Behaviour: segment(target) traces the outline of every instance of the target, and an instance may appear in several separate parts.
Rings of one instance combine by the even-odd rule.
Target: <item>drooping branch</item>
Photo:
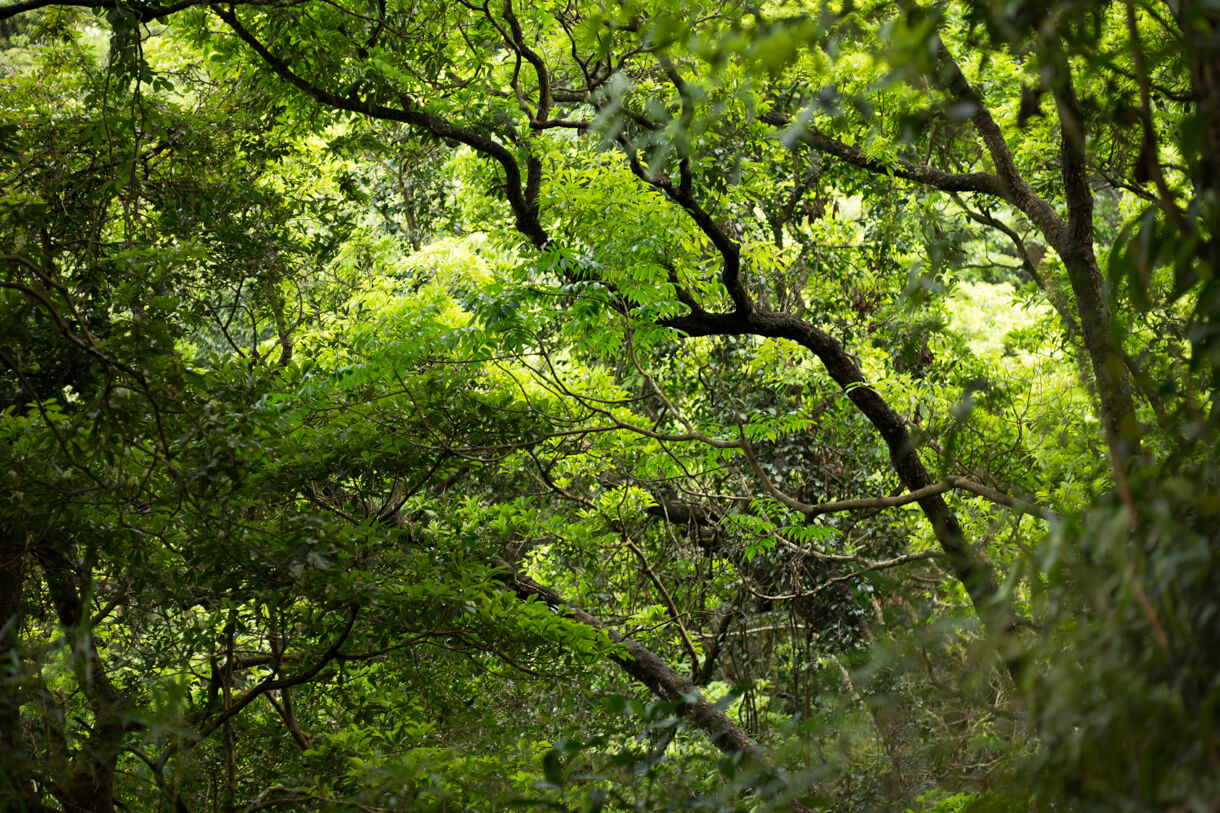
[[[511,35],[508,41],[510,46],[519,54],[530,63],[534,70],[539,87],[537,105],[531,116],[531,120],[545,120],[549,117],[552,99],[549,72],[543,58],[525,42],[523,30],[512,6],[511,0],[504,0],[503,15],[508,24]]]
[[[1071,309],[1071,305],[1043,274],[1039,267],[1039,263],[1046,250],[1043,246],[1029,246],[1023,236],[984,206],[972,207],[959,195],[951,194],[952,198],[957,205],[971,220],[1001,233],[1011,242],[1021,264],[1021,268],[1047,297],[1049,301],[1060,317],[1068,336],[1078,336],[1080,332],[1078,320]]]
[[[721,710],[715,708],[699,691],[693,682],[675,670],[659,656],[632,639],[617,632],[584,610],[566,601],[557,593],[523,574],[508,570],[499,577],[502,583],[520,598],[541,600],[549,606],[569,614],[577,622],[606,633],[610,639],[624,647],[625,653],[614,658],[627,674],[647,687],[661,700],[682,703],[682,711],[696,727],[703,731],[717,748],[726,753],[758,754],[758,746]]]
[[[972,493],[999,505],[1004,505],[1024,514],[1050,521],[1061,519],[1061,515],[1043,505],[1016,497],[1010,495],[997,489],[961,476],[949,476],[943,481],[952,487]]]
[[[1048,520],[1060,518],[1057,513],[1048,508],[1007,494],[999,490],[960,476],[949,476],[942,480],[900,495],[852,499],[815,504],[806,504],[795,501],[790,506],[811,518],[827,514],[897,507],[918,502],[924,498],[941,494],[954,490],[963,490],[1030,516]]]
[[[539,220],[536,202],[532,202],[518,162],[513,153],[497,141],[422,110],[405,94],[399,97],[403,107],[390,107],[353,95],[345,97],[321,87],[292,70],[286,62],[274,54],[238,19],[234,5],[225,6],[211,5],[212,10],[244,42],[251,48],[276,75],[325,107],[356,113],[377,119],[404,123],[420,129],[436,137],[448,139],[464,144],[499,163],[505,175],[505,196],[513,212],[517,229],[537,248],[543,248],[550,240]]]
[[[0,21],[23,13],[51,6],[63,6],[98,9],[110,9],[121,8],[140,22],[149,22],[203,3],[198,0],[179,0],[179,2],[162,5],[142,5],[116,2],[116,0],[24,0],[24,1],[0,7]]]

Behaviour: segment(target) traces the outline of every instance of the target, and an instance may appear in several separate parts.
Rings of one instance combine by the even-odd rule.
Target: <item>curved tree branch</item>
[[[589,613],[565,600],[557,593],[523,574],[509,570],[499,577],[502,583],[524,600],[539,599],[554,609],[568,613],[577,622],[606,633],[611,640],[624,647],[625,655],[614,655],[614,660],[632,677],[647,686],[655,695],[663,700],[682,703],[683,712],[722,752],[758,754],[758,746],[721,710],[715,708],[699,691],[693,682],[679,673],[653,652],[632,639],[617,632]]]
[[[955,515],[945,502],[939,490],[921,491],[935,484],[917,453],[914,439],[907,430],[905,421],[867,382],[859,366],[840,343],[823,330],[791,315],[766,311],[749,314],[691,314],[664,320],[663,324],[692,336],[729,335],[750,335],[791,340],[813,352],[857,408],[873,425],[887,445],[894,468],[905,487],[923,495],[916,500],[930,523],[952,569],[967,591],[980,617],[996,627],[1004,630],[1013,628],[1013,615],[1010,608],[1000,600],[998,582],[992,565],[968,542]]]
[[[543,248],[550,240],[539,220],[536,202],[532,202],[516,158],[509,150],[497,141],[456,125],[440,117],[421,110],[405,95],[400,96],[401,108],[390,107],[353,96],[345,97],[323,88],[293,71],[286,62],[272,53],[238,18],[233,4],[224,7],[212,4],[211,9],[244,42],[262,59],[275,74],[316,101],[333,109],[359,113],[372,118],[409,124],[437,137],[450,139],[466,145],[498,162],[505,174],[505,195],[514,215],[517,229],[537,248]]]
[[[861,149],[834,138],[812,127],[807,127],[800,130],[795,139],[821,153],[835,157],[853,166],[876,174],[889,175],[923,184],[946,192],[975,192],[1006,198],[1006,191],[1002,181],[997,175],[984,172],[962,173],[952,173],[930,166],[901,160],[883,161],[868,157]],[[794,126],[791,119],[778,111],[771,110],[761,115],[758,120],[778,128],[788,128]]]
[[[181,0],[175,3],[144,6],[117,2],[113,0],[24,0],[24,1],[0,7],[0,21],[27,12],[54,5],[84,8],[105,9],[121,8],[133,15],[139,22],[147,22],[202,4],[201,0]],[[239,4],[243,0],[236,0]]]

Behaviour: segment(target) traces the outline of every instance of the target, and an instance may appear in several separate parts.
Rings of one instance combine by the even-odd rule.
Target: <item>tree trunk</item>
[[[30,754],[23,739],[20,713],[22,672],[25,661],[20,648],[20,633],[24,615],[24,584],[27,540],[24,533],[12,528],[0,528],[0,799],[15,800],[17,810],[45,811],[31,780]]]
[[[60,551],[41,546],[36,551],[45,576],[49,594],[68,644],[72,650],[72,659],[77,683],[93,714],[93,723],[90,733],[73,758],[71,775],[56,785],[55,796],[69,813],[114,813],[113,785],[127,725],[123,720],[124,702],[110,682],[95,646],[83,598],[82,579],[69,559]]]

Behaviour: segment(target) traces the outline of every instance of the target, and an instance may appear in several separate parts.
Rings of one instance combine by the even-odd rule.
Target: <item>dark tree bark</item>
[[[810,350],[821,360],[829,375],[842,387],[850,400],[873,425],[886,444],[895,470],[906,489],[914,491],[936,483],[919,457],[915,441],[901,416],[871,387],[857,364],[838,341],[824,331],[796,317],[775,312],[755,310],[748,315],[696,313],[667,320],[665,324],[692,336],[719,335],[753,335],[791,340]],[[955,575],[966,589],[980,617],[999,630],[1011,630],[1014,620],[1010,608],[997,600],[998,584],[992,565],[968,543],[959,522],[940,494],[934,494],[917,501],[931,525]]]
[[[27,538],[24,532],[12,527],[0,529],[0,799],[14,799],[17,809],[40,811],[45,810],[31,780],[31,756],[22,735],[20,683],[25,660],[20,648],[20,633],[24,616],[24,590]]]
[[[615,660],[627,674],[647,687],[661,700],[682,703],[681,710],[722,752],[729,753],[759,754],[758,746],[721,710],[716,710],[702,695],[692,681],[675,670],[659,656],[632,639],[617,632],[589,613],[565,600],[557,593],[520,573],[511,572],[503,576],[502,582],[522,599],[538,598],[552,608],[564,611],[580,623],[606,633],[610,639],[626,648],[627,656],[616,656]]]
[[[676,671],[662,658],[632,639],[617,632],[589,613],[563,599],[559,594],[524,575],[508,569],[501,577],[501,582],[523,600],[538,599],[554,609],[563,611],[580,623],[606,633],[610,639],[626,648],[626,655],[613,658],[629,676],[646,686],[661,700],[681,703],[679,713],[688,718],[724,754],[740,754],[763,769],[767,766],[762,751],[738,725],[722,710],[716,709],[702,694],[694,682]],[[809,809],[797,801],[791,801],[791,809],[800,813],[809,813]]]
[[[125,718],[126,703],[111,683],[94,642],[84,601],[86,583],[65,554],[47,545],[39,545],[35,552],[42,567],[49,594],[64,635],[71,650],[76,681],[93,714],[91,730],[71,761],[71,774],[60,780],[52,792],[68,813],[114,813],[113,789],[118,760],[129,724]]]

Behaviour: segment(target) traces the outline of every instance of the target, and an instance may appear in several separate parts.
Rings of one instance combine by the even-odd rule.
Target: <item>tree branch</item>
[[[941,38],[936,34],[933,42],[944,84],[957,101],[969,105],[971,109],[970,119],[989,153],[1002,186],[1001,197],[1009,201],[1036,225],[1052,246],[1062,253],[1068,236],[1067,227],[1062,218],[1029,184],[1018,170],[1006,138],[981,97],[970,84]]]
[[[620,537],[625,545],[636,557],[645,573],[661,595],[672,620],[678,628],[682,642],[691,660],[692,676],[700,673],[700,657],[686,628],[681,619],[681,615],[670,593],[649,562],[645,552],[624,532]]]
[[[868,157],[862,150],[825,134],[813,127],[807,127],[796,136],[796,140],[821,153],[833,156],[851,165],[876,174],[892,176],[924,184],[943,191],[954,192],[975,192],[1006,198],[1005,189],[1001,180],[997,175],[985,172],[963,173],[952,173],[929,166],[900,160],[882,161]],[[758,117],[761,122],[780,128],[794,127],[790,118],[776,111],[769,111]]]
[[[913,493],[935,484],[918,455],[915,442],[907,430],[905,421],[867,382],[859,366],[840,343],[827,333],[805,321],[787,314],[765,311],[749,315],[698,313],[666,319],[661,323],[692,336],[729,335],[753,335],[794,341],[817,355],[832,378],[839,384],[856,407],[873,425],[888,447],[892,464],[902,483]],[[968,542],[955,515],[937,491],[916,499],[934,531],[956,576],[966,589],[980,617],[1001,630],[1013,627],[1012,609],[999,600],[999,585],[992,565]]]
[[[509,150],[498,142],[467,129],[459,127],[444,119],[415,108],[414,102],[408,96],[400,95],[403,108],[391,108],[357,96],[344,97],[323,88],[297,74],[281,59],[273,54],[238,20],[232,3],[227,8],[213,4],[210,9],[244,42],[262,59],[275,74],[316,101],[330,108],[352,112],[383,120],[401,122],[423,130],[436,137],[450,139],[466,145],[498,162],[505,173],[505,195],[514,215],[517,229],[537,248],[545,247],[549,239],[539,220],[536,203],[530,201],[517,160]]]
[[[145,6],[116,2],[112,0],[27,0],[5,6],[0,6],[0,21],[23,13],[51,6],[63,6],[84,8],[105,9],[121,8],[141,22],[149,22],[159,17],[166,16],[191,7],[204,4],[199,0],[180,0],[180,2],[163,5]],[[236,1],[243,4],[241,0]]]
[[[193,743],[205,739],[261,695],[271,691],[285,689],[305,683],[313,679],[330,663],[338,657],[340,648],[345,643],[353,628],[358,614],[358,608],[353,607],[349,612],[349,617],[344,627],[326,651],[322,653],[314,663],[301,671],[285,678],[277,678],[273,675],[242,693],[212,721],[197,732],[192,739]],[[177,748],[170,748],[159,759],[162,764]]]
[[[704,234],[710,240],[722,257],[721,279],[738,313],[746,316],[754,310],[754,304],[740,277],[741,264],[739,244],[724,231],[694,198],[690,187],[688,166],[683,171],[682,181],[676,185],[665,175],[654,176],[648,173],[633,153],[629,153],[629,163],[633,173],[647,183],[662,190],[684,209]]]
[[[759,598],[776,601],[785,601],[808,597],[819,593],[837,584],[856,579],[864,573],[889,569],[913,562],[938,558],[944,555],[934,551],[923,551],[903,555],[880,561],[864,561],[861,568],[842,575],[831,577],[809,590],[786,594],[766,594],[750,589],[751,594]],[[792,549],[799,552],[803,550],[793,544]]]
[[[497,578],[522,600],[539,599],[554,609],[568,613],[577,622],[606,633],[611,640],[625,648],[625,654],[612,657],[631,677],[646,685],[661,700],[682,703],[682,713],[690,718],[695,726],[702,730],[716,747],[726,753],[759,754],[758,746],[721,710],[717,709],[703,697],[693,682],[676,671],[661,658],[632,639],[617,632],[589,613],[563,599],[559,594],[528,577],[509,569]]]

